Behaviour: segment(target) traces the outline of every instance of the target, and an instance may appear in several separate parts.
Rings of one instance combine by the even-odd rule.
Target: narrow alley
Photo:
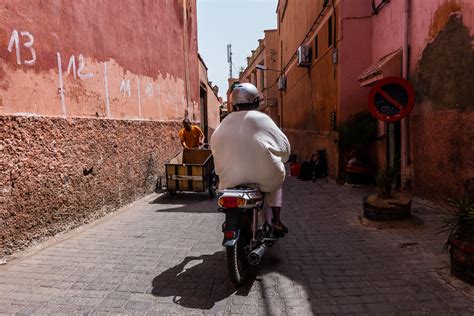
[[[276,315],[474,315],[474,0],[60,0],[23,1],[0,0],[0,315]]]
[[[284,219],[291,232],[273,247],[260,265],[257,277],[238,290],[228,280],[221,229],[223,214],[217,212],[216,201],[202,194],[188,194],[171,197],[165,194],[152,194],[92,224],[55,238],[0,267],[0,314],[18,313],[22,315],[69,314],[97,315],[109,313],[164,315],[169,314],[232,314],[259,315],[361,314],[472,315],[474,311],[474,289],[450,275],[449,256],[442,252],[445,236],[437,234],[442,218],[442,210],[428,207],[423,201],[415,201],[412,210],[415,219],[409,223],[394,223],[376,226],[361,221],[361,199],[369,189],[335,185],[322,180],[304,183],[288,176],[285,184]]]

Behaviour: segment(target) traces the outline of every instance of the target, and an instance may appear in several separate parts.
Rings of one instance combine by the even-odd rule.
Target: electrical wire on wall
[[[390,0],[381,0],[381,2],[377,5],[375,4],[376,0],[372,0],[372,4],[373,14],[377,15],[380,11],[386,4],[390,3]]]
[[[333,43],[333,56],[336,54],[336,58],[338,58],[337,53],[338,55],[337,48],[337,25],[338,25],[337,21],[336,10],[334,0],[332,0],[333,13],[334,21]],[[337,66],[336,68],[337,61],[335,62],[333,57],[333,79],[336,80],[336,78]]]

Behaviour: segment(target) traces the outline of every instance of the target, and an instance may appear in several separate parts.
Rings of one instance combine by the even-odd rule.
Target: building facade
[[[249,82],[256,86],[260,94],[261,99],[259,107],[259,110],[267,114],[279,125],[280,119],[278,109],[278,89],[277,82],[279,77],[278,48],[278,37],[277,30],[265,30],[264,33],[265,34],[264,38],[259,40],[259,44],[258,46],[247,59],[247,67],[240,73],[239,82]]]
[[[55,234],[69,227],[73,227],[130,202],[156,188],[159,176],[163,174],[163,164],[181,149],[177,135],[184,116],[199,122],[199,68],[197,52],[196,0],[171,0],[128,3],[109,0],[100,1],[82,0],[71,2],[22,2],[5,0],[0,8],[0,150],[0,246],[5,254],[24,246],[33,240]]]
[[[474,88],[472,79],[474,59],[472,41],[474,30],[474,3],[468,0],[400,1],[343,0],[327,1],[302,0],[298,1],[279,0],[277,9],[281,76],[286,80],[286,86],[280,92],[280,102],[281,126],[290,139],[294,152],[303,160],[319,149],[327,150],[329,174],[333,179],[341,175],[343,160],[338,149],[339,135],[337,129],[351,115],[368,109],[368,93],[377,80],[392,76],[407,78],[414,88],[416,95],[416,101],[414,109],[407,119],[389,126],[385,123],[378,122],[378,140],[374,143],[373,162],[377,172],[389,162],[389,147],[393,146],[394,160],[401,170],[401,188],[429,198],[442,200],[462,194],[463,186],[474,182],[473,153],[473,112]]]
[[[328,172],[331,178],[338,178],[340,171],[341,159],[338,148],[338,136],[337,127],[352,114],[366,110],[367,104],[365,90],[360,87],[356,78],[370,61],[365,51],[354,49],[371,43],[363,38],[370,33],[370,20],[359,19],[354,17],[370,15],[370,6],[364,7],[361,2],[312,0],[290,1],[280,0],[277,8],[280,67],[282,76],[286,82],[285,87],[280,90],[280,103],[281,125],[284,131],[289,138],[294,152],[301,160],[307,160],[318,150],[325,149],[328,161]]]
[[[462,196],[465,186],[474,183],[474,136],[474,50],[473,46],[474,24],[474,2],[467,0],[456,0],[410,1],[404,0],[387,2],[371,19],[371,44],[366,53],[371,56],[371,66],[360,76],[359,80],[362,86],[371,86],[374,77],[380,79],[391,76],[406,77],[415,88],[416,100],[415,107],[408,118],[394,125],[395,139],[400,139],[395,145],[395,150],[401,161],[402,185],[418,195],[445,202],[449,198]],[[377,160],[380,166],[387,163],[387,142],[383,141],[378,145]],[[387,135],[389,131],[386,123],[379,123],[379,135]],[[369,75],[371,69],[373,76]]]
[[[215,85],[214,87],[210,81],[209,83],[208,74],[208,69],[202,57],[198,54],[199,59],[200,63],[199,73],[200,87],[200,110],[201,116],[200,120],[201,128],[206,136],[205,142],[209,143],[211,135],[220,123],[220,108],[222,104],[222,99],[218,96],[219,88]]]

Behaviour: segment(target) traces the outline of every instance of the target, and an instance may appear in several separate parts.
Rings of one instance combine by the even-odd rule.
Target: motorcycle
[[[250,274],[251,268],[259,264],[267,249],[275,243],[280,236],[274,234],[271,223],[272,219],[271,210],[267,210],[265,206],[263,193],[258,190],[245,186],[240,186],[230,189],[219,190],[221,194],[218,199],[219,211],[225,213],[225,221],[222,226],[224,237],[222,244],[226,249],[226,257],[229,276],[232,282],[237,285],[241,285],[245,283]]]

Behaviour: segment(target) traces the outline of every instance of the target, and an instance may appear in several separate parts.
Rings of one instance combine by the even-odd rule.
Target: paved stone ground
[[[0,267],[0,314],[144,314],[246,314],[275,315],[344,314],[409,314],[472,315],[474,311],[473,289],[468,285],[450,277],[448,256],[442,252],[443,236],[435,234],[439,224],[441,212],[419,203],[412,205],[417,220],[407,224],[378,225],[361,220],[361,198],[368,190],[334,185],[321,180],[315,183],[298,181],[290,177],[285,184],[285,221],[291,233],[271,248],[261,265],[257,278],[241,289],[234,288],[227,279],[220,227],[224,216],[216,211],[215,200],[209,200],[205,195],[189,194],[174,197],[151,195],[106,218],[42,245],[39,250],[24,253],[20,257]]]

